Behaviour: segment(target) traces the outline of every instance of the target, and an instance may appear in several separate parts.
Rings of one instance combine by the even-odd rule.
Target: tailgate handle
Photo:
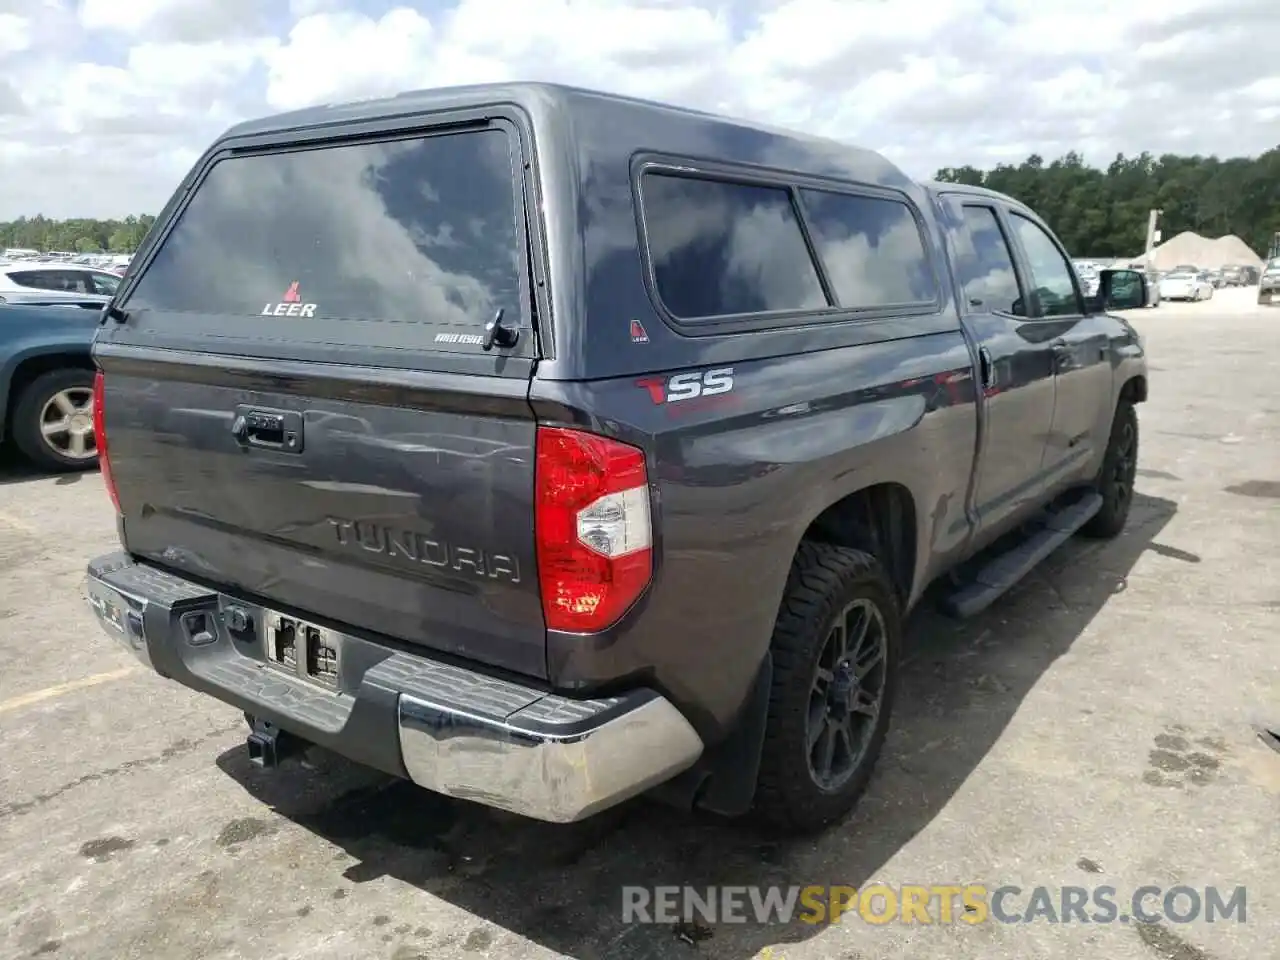
[[[243,446],[273,449],[291,453],[301,452],[303,445],[303,421],[300,413],[288,411],[276,411],[240,406],[236,409],[231,429],[236,441]]]

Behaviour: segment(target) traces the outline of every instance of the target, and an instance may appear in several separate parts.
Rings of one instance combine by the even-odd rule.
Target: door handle
[[[275,411],[241,405],[236,408],[231,427],[232,435],[241,446],[271,449],[289,453],[300,453],[303,447],[303,421],[300,413],[289,411]]]
[[[989,350],[985,346],[979,348],[980,374],[981,382],[984,388],[992,388],[995,384],[995,372],[994,363]]]

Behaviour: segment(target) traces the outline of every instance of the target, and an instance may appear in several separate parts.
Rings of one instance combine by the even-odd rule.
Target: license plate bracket
[[[315,624],[273,611],[265,611],[264,652],[266,663],[273,668],[293,675],[300,679],[332,691],[339,690],[341,658],[341,639],[339,634]]]

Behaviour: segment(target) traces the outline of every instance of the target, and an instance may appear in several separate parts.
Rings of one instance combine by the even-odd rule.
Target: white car
[[[1091,297],[1097,294],[1100,280],[1099,267],[1093,261],[1073,260],[1072,264],[1080,281],[1082,291],[1086,297]]]
[[[1213,298],[1214,285],[1203,273],[1175,272],[1164,277],[1159,283],[1159,297],[1165,300],[1183,300],[1196,301]]]
[[[106,303],[114,294],[122,278],[109,271],[70,263],[52,262],[14,262],[0,265],[0,301],[31,301],[34,297],[46,302],[65,301]]]

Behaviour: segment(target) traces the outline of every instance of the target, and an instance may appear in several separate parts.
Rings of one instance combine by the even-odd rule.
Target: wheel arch
[[[1146,402],[1148,389],[1147,378],[1144,374],[1137,374],[1128,378],[1122,386],[1119,395],[1119,399],[1128,401],[1134,404]]]
[[[804,531],[800,541],[816,541],[863,551],[880,561],[894,586],[900,606],[904,611],[912,596],[915,583],[919,537],[918,514],[914,498],[908,487],[899,482],[887,481],[869,485],[844,495],[821,510]]]
[[[25,388],[45,373],[65,369],[74,369],[92,372],[95,368],[90,352],[58,348],[43,351],[27,353],[8,369],[0,372],[0,441],[12,433],[12,416],[17,404],[17,399]]]

